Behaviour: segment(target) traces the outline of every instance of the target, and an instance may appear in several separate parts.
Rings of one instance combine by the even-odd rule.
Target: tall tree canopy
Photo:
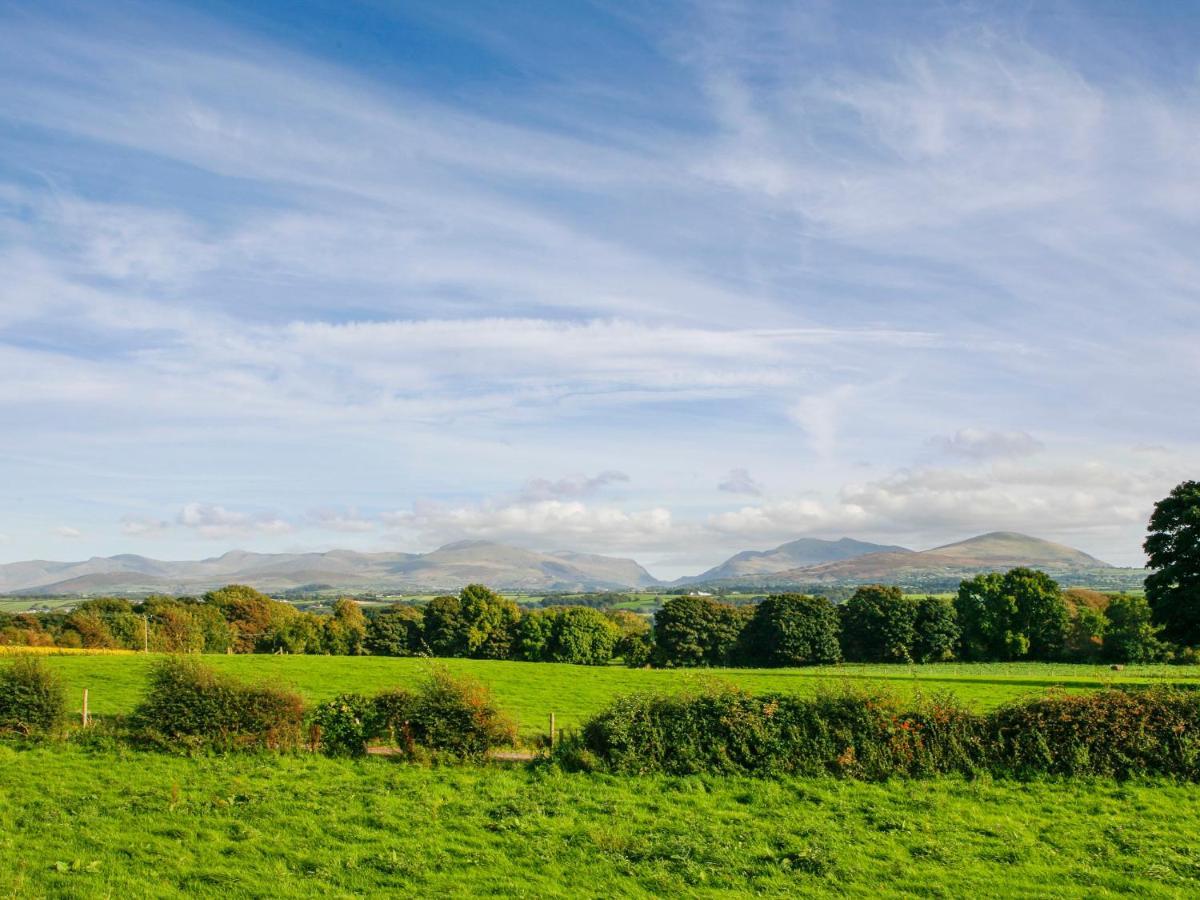
[[[1152,611],[1154,623],[1161,626],[1166,639],[1189,646],[1200,644],[1200,481],[1185,481],[1175,487],[1167,497],[1157,503],[1149,522],[1149,533],[1144,545],[1150,569],[1156,570],[1145,580],[1146,597]]]

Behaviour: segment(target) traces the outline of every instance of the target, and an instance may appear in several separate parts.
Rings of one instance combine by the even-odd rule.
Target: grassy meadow
[[[500,708],[516,720],[522,737],[531,738],[546,732],[549,713],[554,712],[560,727],[571,728],[602,709],[617,695],[643,691],[666,692],[699,687],[711,679],[730,683],[755,693],[780,692],[804,694],[847,686],[926,695],[950,692],[980,711],[1050,688],[1079,692],[1115,683],[1200,683],[1200,667],[1131,666],[1117,673],[1104,666],[1028,663],[999,664],[861,665],[783,669],[634,670],[616,666],[587,667],[562,664],[452,659],[436,661],[453,672],[470,674],[489,685]],[[243,678],[290,685],[311,701],[321,701],[342,692],[375,693],[386,688],[414,683],[428,673],[433,662],[422,659],[382,657],[217,655],[203,657],[208,664]],[[158,654],[50,653],[44,657],[67,684],[73,705],[87,687],[92,714],[99,716],[129,713],[144,692],[148,673]]]
[[[564,773],[548,767],[502,764],[423,767],[388,758],[331,759],[309,754],[188,757],[134,750],[98,734],[44,745],[0,744],[0,897],[280,897],[381,895],[534,897],[771,896],[1187,897],[1200,893],[1200,793],[1195,786],[1156,778],[1124,783],[1091,779],[1016,781],[951,777],[871,783],[834,779],[632,776]],[[448,659],[441,664],[485,681],[528,739],[544,733],[549,711],[570,728],[623,692],[682,690],[714,677],[757,691],[809,692],[846,685],[929,693],[951,691],[981,710],[1050,686],[1080,692],[1112,683],[1200,682],[1200,669],[1146,665],[1115,672],[1096,666],[1028,664],[950,664],[922,667],[849,665],[826,669],[660,671]],[[432,663],[417,659],[258,655],[205,657],[213,666],[241,677],[293,685],[313,702],[350,689],[367,693],[420,679]],[[155,654],[43,653],[76,698],[88,687],[93,714],[128,713],[142,695]]]
[[[0,744],[0,894],[16,897],[276,897],[377,895],[534,897],[773,896],[1186,897],[1200,892],[1200,793],[1192,786],[1165,782],[932,780],[873,784],[830,779],[618,778],[499,767],[422,768],[379,758],[353,761],[308,757],[186,757],[62,746],[22,749]]]

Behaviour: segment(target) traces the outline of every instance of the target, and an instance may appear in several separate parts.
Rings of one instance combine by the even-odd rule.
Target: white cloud
[[[221,506],[196,503],[188,503],[180,512],[177,521],[180,526],[192,530],[201,537],[207,539],[220,539],[249,536],[257,534],[276,535],[289,533],[294,529],[291,524],[269,513],[249,513],[229,510]]]
[[[521,500],[534,502],[554,499],[590,497],[610,484],[630,482],[629,475],[615,470],[608,470],[591,477],[580,475],[570,476],[554,480],[539,478],[532,479],[526,483],[521,492]]]
[[[639,546],[656,545],[673,531],[670,511],[661,507],[630,512],[610,505],[592,506],[581,501],[543,500],[528,502],[487,502],[476,505],[455,506],[424,502],[416,503],[412,510],[387,514],[384,519],[390,526],[418,535],[425,540],[439,543],[464,538],[483,538],[537,545],[545,550],[549,544],[556,548],[592,550],[631,549]]]
[[[1044,450],[1044,445],[1027,432],[1021,431],[998,431],[976,428],[964,428],[947,437],[939,437],[932,440],[932,445],[945,454],[979,460],[1022,457]]]
[[[312,524],[319,528],[346,533],[366,533],[376,529],[376,521],[360,514],[357,510],[320,509],[310,512],[308,517]]]
[[[759,496],[763,493],[762,485],[754,479],[746,468],[735,468],[730,470],[722,481],[717,485],[718,490],[731,493]]]
[[[58,537],[72,540],[82,538],[85,534],[79,529],[71,526],[61,525],[53,528],[53,533]]]
[[[121,529],[123,535],[137,538],[161,536],[170,530],[172,524],[167,521],[150,517],[141,517],[127,516],[122,518]]]

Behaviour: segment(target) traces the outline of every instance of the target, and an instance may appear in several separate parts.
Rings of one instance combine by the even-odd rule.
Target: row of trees
[[[1172,648],[1159,637],[1146,601],[1139,596],[1108,596],[1088,591],[1064,592],[1044,573],[1018,567],[1006,573],[989,573],[963,582],[954,599],[906,597],[897,587],[871,586],[859,588],[847,602],[838,606],[828,599],[795,594],[774,594],[755,606],[736,607],[705,597],[671,597],[656,615],[650,661],[657,666],[795,666],[829,664],[845,660],[866,662],[1011,661],[1015,660],[1144,662],[1171,659]]]
[[[232,585],[195,598],[151,597],[137,604],[121,598],[89,599],[68,613],[0,614],[0,644],[105,649],[147,649],[160,652],[267,653],[457,657],[604,664],[616,657],[646,661],[650,624],[644,617],[622,610],[603,611],[585,606],[554,607],[523,612],[515,603],[480,585],[469,585],[456,596],[438,596],[423,607],[396,605],[367,613],[352,599],[337,600],[330,615],[302,611],[245,586]]]
[[[228,586],[197,599],[153,597],[137,604],[121,599],[90,600],[68,613],[21,614],[0,620],[0,643],[73,647],[147,649],[164,652],[263,653],[461,657],[603,665],[617,657],[634,666],[789,666],[837,663],[841,661],[900,662],[1047,660],[1137,662],[1169,659],[1173,649],[1161,639],[1144,598],[1063,590],[1044,573],[1018,568],[965,580],[954,599],[906,597],[897,587],[860,587],[845,603],[799,594],[774,594],[757,604],[734,606],[703,595],[669,597],[651,622],[629,611],[572,606],[525,609],[485,587],[471,584],[457,595],[436,597],[423,607],[397,605],[367,612],[348,598],[335,602],[331,615],[305,612],[244,586]]]

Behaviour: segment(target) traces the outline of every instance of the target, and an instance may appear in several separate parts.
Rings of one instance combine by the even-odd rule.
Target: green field
[[[523,738],[545,734],[549,713],[554,712],[561,727],[575,726],[607,705],[615,695],[643,691],[674,691],[703,686],[705,682],[719,679],[757,693],[774,691],[804,694],[846,686],[927,694],[951,692],[978,709],[986,709],[1054,686],[1070,691],[1094,689],[1112,683],[1200,683],[1200,667],[1131,666],[1119,673],[1102,666],[1025,663],[1002,664],[858,665],[788,669],[632,670],[617,666],[589,667],[561,664],[463,660],[438,661],[452,671],[469,673],[490,685],[499,706],[516,720]],[[415,682],[430,670],[430,660],[381,657],[219,655],[204,657],[209,664],[247,679],[262,679],[293,686],[310,700],[323,700],[343,691],[370,693]],[[77,705],[82,688],[88,688],[92,713],[102,716],[130,712],[144,691],[147,674],[157,655],[49,655],[46,662],[61,674],[71,692],[72,703]]]
[[[956,779],[869,784],[828,779],[620,778],[498,768],[422,768],[384,759],[342,761],[311,757],[186,758],[118,750],[90,751],[65,745],[23,750],[0,746],[0,894],[17,897],[229,897],[376,896],[615,897],[670,896],[1187,897],[1200,892],[1200,790],[1168,782],[968,782]]]
[[[131,750],[102,738],[94,748],[71,741],[31,747],[0,743],[0,895],[20,897],[198,896],[202,897],[401,896],[599,897],[685,896],[1184,897],[1200,893],[1200,790],[1170,781],[931,779],[874,784],[825,778],[629,777],[562,773],[551,768],[503,765],[423,767],[383,757],[337,761],[316,756],[240,755],[192,758]],[[1115,673],[1096,666],[1025,664],[869,666],[781,670],[661,671],[449,659],[442,664],[485,680],[528,739],[544,733],[550,710],[570,728],[620,694],[640,690],[681,690],[715,677],[757,691],[809,692],[846,685],[931,693],[950,690],[980,710],[1051,686],[1079,692],[1112,683],[1200,682],[1200,668],[1146,666]],[[423,677],[430,661],[374,657],[212,656],[208,663],[243,677],[293,685],[313,701],[350,689],[369,693]],[[87,686],[93,711],[102,716],[128,712],[140,698],[155,655],[46,655],[76,697]]]

